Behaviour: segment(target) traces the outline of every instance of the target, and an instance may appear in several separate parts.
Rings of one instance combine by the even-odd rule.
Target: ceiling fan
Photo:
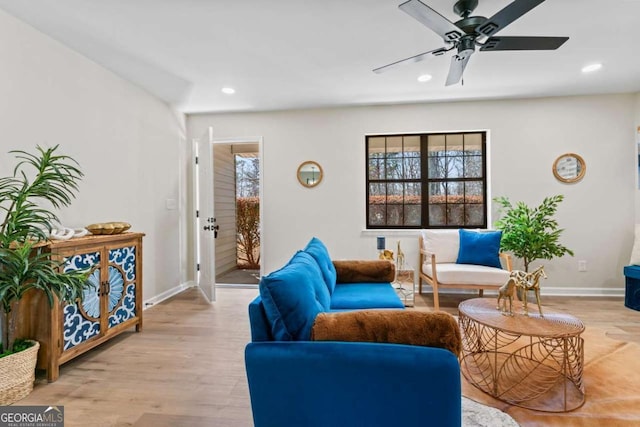
[[[463,19],[453,23],[430,7],[418,0],[409,0],[399,5],[399,8],[442,37],[447,46],[411,57],[374,69],[374,73],[382,73],[399,65],[421,61],[431,56],[439,56],[453,49],[457,49],[457,53],[453,56],[446,82],[446,86],[456,84],[462,79],[463,73],[471,56],[475,53],[476,46],[480,47],[479,51],[547,50],[555,50],[567,41],[569,37],[529,37],[515,36],[495,37],[494,35],[525,14],[545,0],[516,0],[509,4],[490,18],[479,16],[470,16],[478,4],[478,0],[460,0],[456,2],[453,11]]]

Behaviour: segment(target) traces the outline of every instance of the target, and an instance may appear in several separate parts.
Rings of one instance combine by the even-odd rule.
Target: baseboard
[[[226,283],[222,284],[220,283],[216,283],[216,288],[224,288],[245,289],[258,289],[260,285],[256,284],[240,284]]]
[[[625,288],[585,288],[563,287],[548,287],[541,289],[541,296],[549,295],[550,296],[571,296],[582,297],[580,296],[589,297],[624,297],[625,293]]]
[[[195,287],[195,283],[192,281],[188,281],[190,282],[183,283],[175,287],[161,293],[147,300],[143,301],[143,311],[151,307],[191,287]]]
[[[584,297],[624,297],[625,293],[625,288],[586,288],[564,287],[547,287],[541,289],[541,296],[561,296]],[[461,294],[478,295],[478,290],[445,288],[439,290],[439,294],[444,294],[448,293],[455,294]],[[423,288],[423,294],[427,293],[431,294],[433,293],[431,287],[425,285]],[[485,289],[484,291],[484,295],[497,295],[497,291]],[[416,292],[418,291],[416,285]]]

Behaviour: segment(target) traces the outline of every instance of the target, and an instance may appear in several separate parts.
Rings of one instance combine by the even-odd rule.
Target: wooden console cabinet
[[[135,325],[136,332],[142,330],[142,237],[143,233],[125,233],[116,235],[95,235],[52,242],[47,245],[53,259],[64,260],[64,271],[90,268],[89,282],[91,286],[84,293],[82,303],[62,304],[57,301],[50,307],[46,297],[42,292],[33,292],[22,301],[21,316],[18,329],[21,336],[26,336],[40,341],[37,368],[46,369],[48,381],[55,381],[59,375],[59,366]]]

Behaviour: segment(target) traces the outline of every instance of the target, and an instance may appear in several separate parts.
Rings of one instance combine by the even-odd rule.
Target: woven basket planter
[[[37,356],[40,345],[38,341],[33,341],[34,345],[23,351],[0,358],[0,405],[8,405],[22,399],[28,395],[33,389],[35,378],[35,368],[37,360]]]

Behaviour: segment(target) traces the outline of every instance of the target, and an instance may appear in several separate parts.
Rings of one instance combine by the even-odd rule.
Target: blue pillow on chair
[[[456,263],[461,264],[470,264],[486,266],[498,268],[502,268],[499,257],[500,245],[502,231],[482,231],[482,232],[460,229],[459,234],[460,240],[458,256]]]

